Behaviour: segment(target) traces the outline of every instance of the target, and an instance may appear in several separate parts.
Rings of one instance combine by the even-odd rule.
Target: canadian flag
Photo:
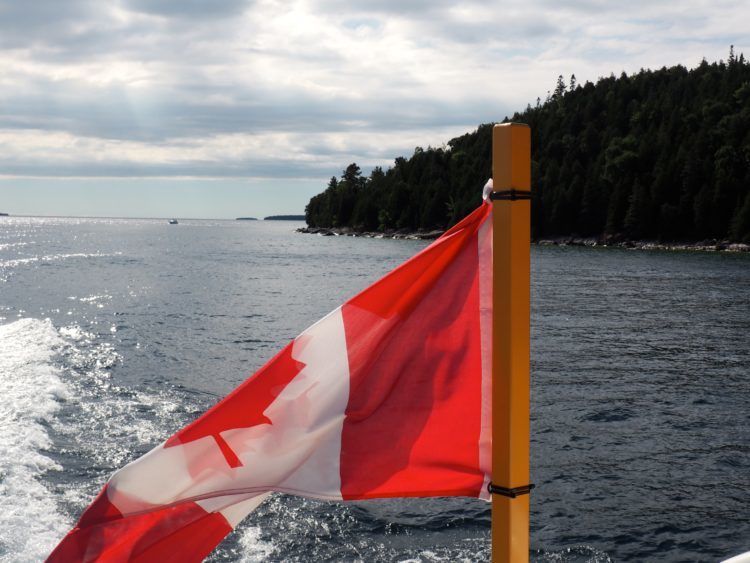
[[[489,498],[486,488],[491,474],[490,364],[491,360],[492,205],[485,203],[421,252],[304,331],[256,373],[206,413],[147,454],[116,472],[73,528],[50,555],[48,561],[200,561],[272,491],[338,501],[390,497],[457,496]]]

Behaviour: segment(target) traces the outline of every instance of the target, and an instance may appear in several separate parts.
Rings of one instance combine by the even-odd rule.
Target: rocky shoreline
[[[357,231],[348,227],[338,228],[303,227],[296,229],[296,232],[310,234],[315,234],[321,236],[347,236],[367,238],[385,239],[420,240],[432,240],[436,239],[443,234],[443,230],[423,231],[413,231],[408,229],[392,230],[381,232]]]
[[[678,242],[666,242],[630,240],[618,235],[609,235],[601,237],[577,237],[576,236],[543,238],[532,242],[542,246],[572,246],[637,249],[644,250],[692,251],[717,252],[750,252],[750,244],[732,242],[725,240],[707,240],[690,243]],[[382,239],[423,240],[434,240],[445,232],[438,230],[428,231],[413,231],[408,229],[392,230],[381,232],[357,231],[348,227],[337,228],[303,227],[295,230],[300,233],[313,234],[320,236],[345,236]]]
[[[544,238],[534,241],[537,245],[548,246],[575,246],[617,248],[644,250],[691,251],[716,252],[750,252],[750,244],[738,243],[725,240],[717,240],[713,239],[694,242],[665,242],[641,240],[631,240],[619,235],[609,235],[601,237],[562,237]]]

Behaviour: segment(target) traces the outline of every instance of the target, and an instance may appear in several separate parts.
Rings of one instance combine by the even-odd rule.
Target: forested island
[[[241,221],[255,221],[258,219],[254,217],[239,217],[234,220]]]
[[[731,48],[727,62],[709,63],[704,60],[693,70],[681,66],[601,78],[595,83],[579,84],[573,75],[566,82],[562,75],[546,98],[505,120],[530,124],[532,135],[532,235],[536,239],[555,237],[588,237],[609,240],[701,241],[709,239],[750,242],[750,66],[741,53],[738,57]],[[304,214],[309,228],[343,228],[354,232],[435,231],[450,227],[480,203],[482,185],[491,174],[491,124],[483,124],[475,131],[450,140],[444,147],[416,148],[411,158],[398,157],[388,170],[377,167],[366,177],[355,163],[347,166],[340,178],[332,177],[325,191],[311,199]]]
[[[305,221],[305,215],[274,215],[272,216],[268,216],[263,219],[266,220],[271,220],[292,221]]]

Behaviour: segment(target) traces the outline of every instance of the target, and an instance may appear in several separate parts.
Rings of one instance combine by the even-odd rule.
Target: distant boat
[[[179,222],[175,219],[170,219],[169,222],[170,225],[177,225],[178,223]]]

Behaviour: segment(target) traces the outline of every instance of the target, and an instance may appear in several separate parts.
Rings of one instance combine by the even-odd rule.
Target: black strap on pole
[[[534,484],[530,484],[513,488],[509,488],[501,487],[490,482],[487,487],[489,493],[496,494],[510,498],[515,498],[522,495],[530,494],[530,492],[535,486]]]
[[[531,192],[522,190],[510,189],[506,190],[495,191],[491,192],[490,196],[490,200],[494,201],[501,200],[508,200],[512,201],[519,200],[531,200]]]

